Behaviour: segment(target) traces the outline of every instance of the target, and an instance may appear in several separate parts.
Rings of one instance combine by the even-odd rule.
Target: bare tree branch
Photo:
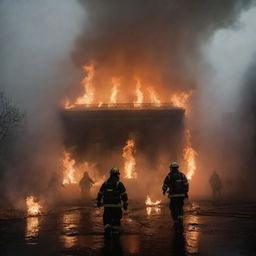
[[[25,114],[20,111],[19,108],[16,107],[11,100],[4,95],[4,92],[0,92],[0,141],[2,141],[7,135],[10,129],[16,125],[17,125],[24,119],[25,115]]]

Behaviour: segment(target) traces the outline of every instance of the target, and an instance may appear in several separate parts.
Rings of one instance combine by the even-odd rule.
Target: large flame
[[[95,94],[95,89],[93,85],[93,81],[95,70],[94,66],[92,63],[91,65],[83,66],[83,68],[87,74],[86,75],[81,82],[82,85],[84,89],[84,95],[76,99],[75,104],[71,103],[68,99],[65,103],[65,109],[70,109],[75,107],[75,105],[85,105],[93,103]]]
[[[156,106],[159,107],[161,106],[161,101],[155,91],[153,87],[148,87],[147,89],[149,93],[151,102],[152,103]]]
[[[123,148],[123,152],[122,157],[124,158],[125,162],[124,164],[125,178],[130,179],[132,179],[137,178],[136,167],[136,162],[134,154],[135,154],[135,141],[132,139],[128,139],[127,143],[126,144]]]
[[[136,81],[136,91],[135,89],[136,101],[134,103],[134,107],[141,107],[141,105],[143,102],[144,97],[143,93],[141,89],[141,83],[140,79],[137,78]]]
[[[172,95],[170,100],[174,107],[183,108],[186,110],[188,110],[188,100],[192,93],[191,91],[189,92],[182,92],[176,93]]]
[[[187,164],[187,171],[188,169],[187,175],[187,177],[190,181],[193,176],[196,170],[196,160],[197,152],[192,148],[191,139],[191,135],[190,130],[186,130],[185,133],[185,143],[184,154],[184,158]]]
[[[161,201],[161,200],[152,201],[149,195],[147,195],[145,203],[147,206],[155,206],[160,205]]]
[[[121,84],[121,79],[116,77],[112,77],[112,87],[111,91],[110,102],[109,106],[111,106],[117,103],[117,97],[119,88]]]
[[[41,214],[42,210],[42,206],[40,204],[36,199],[34,196],[29,196],[26,198],[27,214],[30,215],[34,215],[32,216],[36,215]]]
[[[75,166],[75,160],[73,159],[71,159],[71,155],[70,153],[65,151],[64,154],[63,165],[64,171],[63,184],[73,184],[77,183],[77,180],[75,178],[75,174],[76,170],[74,166]]]
[[[125,98],[127,94],[125,90],[120,91],[121,83],[121,78],[113,76],[111,79],[111,83],[110,96],[108,102],[102,100],[100,92],[98,94],[98,101],[95,97],[95,89],[94,84],[95,72],[95,68],[94,64],[83,66],[83,68],[86,72],[86,75],[81,82],[84,90],[84,95],[79,97],[72,103],[68,98],[64,105],[65,109],[71,109],[82,105],[85,107],[95,107],[95,106],[99,108],[107,106],[110,107],[114,107],[118,103],[126,103],[127,98]],[[188,100],[191,95],[191,91],[187,92],[177,92],[171,95],[171,97],[166,102],[166,93],[164,94],[165,100],[163,103],[163,100],[160,96],[163,96],[163,91],[156,91],[156,87],[143,83],[140,77],[135,77],[136,85],[135,89],[133,92],[135,99],[133,102],[133,106],[136,108],[140,108],[144,102],[145,94],[144,96],[143,90],[147,90],[149,103],[153,104],[156,107],[161,107],[165,103],[171,103],[175,107],[179,107],[188,110]]]

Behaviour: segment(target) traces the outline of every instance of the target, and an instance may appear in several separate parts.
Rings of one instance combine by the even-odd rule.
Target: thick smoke
[[[256,194],[252,191],[249,191],[250,186],[247,186],[255,175],[252,162],[255,157],[254,143],[255,139],[255,125],[252,118],[253,114],[253,100],[254,96],[253,89],[253,65],[250,63],[254,62],[256,49],[255,44],[255,15],[256,9],[254,7],[249,10],[243,11],[237,21],[235,26],[219,30],[214,33],[211,42],[204,47],[204,58],[207,63],[206,67],[200,78],[201,80],[198,88],[197,107],[194,111],[197,128],[200,132],[197,137],[200,162],[202,172],[199,172],[203,191],[207,191],[208,179],[210,174],[215,170],[219,172],[223,182],[223,190],[224,196],[239,196],[244,195],[251,196]]]
[[[234,123],[238,125],[237,116],[233,117],[231,122],[215,122],[229,117],[228,112],[234,112],[234,102],[239,101],[232,90],[224,90],[227,80],[220,78],[219,83],[224,85],[217,87],[212,81],[214,67],[204,54],[205,48],[213,38],[216,31],[228,29],[239,29],[238,21],[242,12],[248,10],[252,5],[254,1],[210,1],[115,1],[106,2],[100,1],[81,1],[88,16],[82,32],[75,44],[76,47],[72,55],[76,65],[80,66],[94,62],[97,70],[95,80],[97,101],[106,101],[111,89],[111,76],[122,77],[123,93],[120,97],[122,102],[132,102],[135,85],[134,77],[139,77],[145,87],[153,86],[163,102],[168,102],[168,98],[173,92],[193,89],[195,92],[191,108],[192,108],[189,124],[192,129],[192,142],[199,154],[198,159],[199,169],[193,181],[192,187],[197,188],[194,192],[201,195],[207,186],[210,173],[215,169],[221,173],[222,178],[226,178],[225,173],[230,172],[237,173],[239,168],[234,169],[234,159],[238,157],[238,152],[234,150],[234,144],[239,147],[235,141],[235,132],[231,135],[230,131]],[[240,72],[239,79],[246,68],[246,63],[241,70],[241,64],[234,68],[230,66],[231,70]],[[225,164],[221,170],[216,163],[225,161],[225,159],[230,159],[229,163]],[[224,96],[232,92],[228,105]],[[227,67],[222,73],[230,74]],[[229,142],[224,142],[222,138],[228,138]],[[221,61],[216,61],[217,65],[221,65]],[[232,54],[237,54],[237,48]],[[218,88],[222,88],[217,94]],[[228,40],[224,38],[223,43]],[[208,50],[213,51],[209,46]],[[200,183],[205,183],[202,187]]]
[[[26,112],[26,120],[21,131],[12,131],[11,138],[17,137],[10,148],[10,142],[6,141],[1,146],[9,151],[8,162],[2,174],[1,185],[2,196],[16,205],[20,202],[24,203],[24,197],[30,194],[44,195],[57,189],[61,173],[61,161],[63,150],[62,130],[59,120],[59,107],[64,98],[69,92],[68,88],[79,82],[80,76],[73,64],[70,57],[70,53],[73,47],[73,43],[81,28],[79,24],[83,23],[84,15],[78,3],[74,1],[58,1],[54,0],[40,1],[25,0],[19,1],[7,1],[0,2],[0,27],[1,31],[0,50],[1,61],[0,68],[0,87],[13,101],[21,110]]]
[[[112,76],[121,77],[126,89],[130,85],[130,90],[123,95],[122,101],[131,102],[135,84],[134,77],[140,77],[143,85],[156,87],[157,92],[161,95],[162,101],[168,101],[171,92],[192,89],[197,85],[201,61],[200,47],[206,42],[216,29],[232,26],[242,9],[250,6],[252,0],[240,1],[186,1],[157,1],[129,0],[123,1],[113,0],[106,3],[102,1],[82,1],[88,17],[84,25],[83,33],[77,40],[73,58],[76,64],[80,67],[93,61],[97,68],[98,80],[96,81],[99,100],[105,101],[110,92]]]
[[[122,77],[123,91],[122,101],[132,102],[133,93],[129,88],[135,88],[134,78],[139,77],[146,86],[153,86],[163,101],[167,101],[173,91],[196,89],[201,76],[203,60],[201,49],[208,41],[216,30],[229,27],[233,25],[242,11],[250,7],[253,0],[229,0],[225,1],[199,0],[195,1],[187,0],[168,1],[160,0],[117,0],[101,1],[95,0],[79,1],[57,0],[37,1],[27,0],[13,1],[3,0],[0,4],[0,26],[1,30],[0,53],[1,58],[0,71],[0,86],[27,114],[27,121],[24,130],[20,132],[12,153],[11,161],[1,180],[1,188],[7,200],[16,203],[30,193],[44,195],[57,189],[60,183],[63,142],[61,124],[59,120],[59,107],[66,97],[74,98],[81,93],[79,83],[83,75],[81,67],[86,64],[95,63],[97,75],[95,81],[97,96],[99,100],[107,100],[111,87],[111,76]]]

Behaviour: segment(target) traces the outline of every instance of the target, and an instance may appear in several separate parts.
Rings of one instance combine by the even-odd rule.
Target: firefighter
[[[112,235],[119,235],[120,231],[120,223],[122,216],[122,205],[125,211],[126,211],[128,207],[128,198],[127,193],[125,187],[122,182],[119,181],[120,173],[118,168],[112,168],[110,171],[110,176],[108,180],[102,184],[97,197],[97,206],[99,207],[104,206],[103,222],[104,224],[104,231],[106,235],[110,235],[112,231]]]
[[[212,191],[212,195],[214,200],[216,200],[216,199],[221,197],[221,193],[222,183],[220,177],[216,171],[214,171],[211,176],[209,180],[210,186],[211,184]]]
[[[188,192],[189,188],[188,182],[186,177],[183,173],[179,171],[179,167],[178,163],[174,162],[172,162],[170,166],[170,171],[168,175],[166,177],[163,184],[162,189],[164,196],[166,192],[168,192],[170,200],[170,202],[169,207],[171,211],[172,217],[176,226],[179,224],[183,224],[183,211],[184,199],[189,197],[188,196]]]
[[[88,200],[91,196],[91,192],[90,190],[94,183],[92,179],[91,179],[86,171],[85,171],[83,176],[79,183],[81,191],[81,197],[83,201],[86,200]]]

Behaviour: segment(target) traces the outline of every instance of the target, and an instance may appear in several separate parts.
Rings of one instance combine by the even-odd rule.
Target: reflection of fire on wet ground
[[[72,247],[76,245],[78,239],[77,235],[79,234],[78,230],[80,219],[81,217],[80,212],[75,211],[73,212],[64,213],[63,218],[63,229],[62,233],[63,235],[61,238],[61,239],[64,243],[64,247],[67,248],[68,248]]]
[[[211,202],[185,202],[184,232],[178,236],[174,230],[169,208],[167,204],[162,204],[160,210],[159,214],[155,214],[147,215],[145,208],[145,202],[137,201],[130,201],[128,213],[125,213],[122,220],[122,234],[118,246],[123,255],[187,255],[196,255],[194,254],[206,255],[210,250],[214,256],[227,254],[219,249],[223,248],[228,248],[229,252],[234,256],[239,251],[244,252],[243,255],[250,255],[251,248],[248,244],[253,244],[255,239],[255,221],[254,219],[256,206],[255,203],[248,204],[244,203],[239,204],[225,203],[220,204],[214,207]],[[99,209],[93,206],[81,207],[70,206],[65,208],[61,207],[55,209],[55,214],[51,214],[45,213],[44,215],[26,218],[20,217],[20,221],[5,220],[1,219],[1,227],[4,232],[2,233],[1,244],[6,255],[19,255],[19,253],[12,253],[12,248],[19,248],[26,255],[31,255],[31,245],[33,245],[33,255],[101,255],[102,249],[111,252],[113,244],[106,243],[104,239],[102,217],[103,209]],[[230,213],[241,212],[243,210],[248,214],[252,214],[250,218],[244,216],[230,215]],[[20,239],[20,232],[24,233],[24,239]],[[221,245],[216,248],[216,241]],[[25,225],[20,225],[23,219]],[[204,215],[200,215],[202,211]],[[106,255],[114,255],[110,253]],[[221,213],[221,216],[216,213]]]
[[[26,231],[25,235],[26,239],[29,239],[38,237],[39,229],[39,217],[28,217],[26,220]]]
[[[155,214],[160,214],[161,212],[160,203],[161,205],[161,200],[152,201],[152,200],[148,194],[145,202],[146,206],[146,209],[147,215],[150,215],[154,213]]]
[[[186,214],[185,217],[184,226],[185,224],[185,233],[184,231],[186,242],[186,251],[191,254],[198,253],[199,249],[200,234],[199,227],[199,217],[197,214],[198,204],[197,204],[193,202],[190,206],[189,213],[190,211],[190,214]]]

